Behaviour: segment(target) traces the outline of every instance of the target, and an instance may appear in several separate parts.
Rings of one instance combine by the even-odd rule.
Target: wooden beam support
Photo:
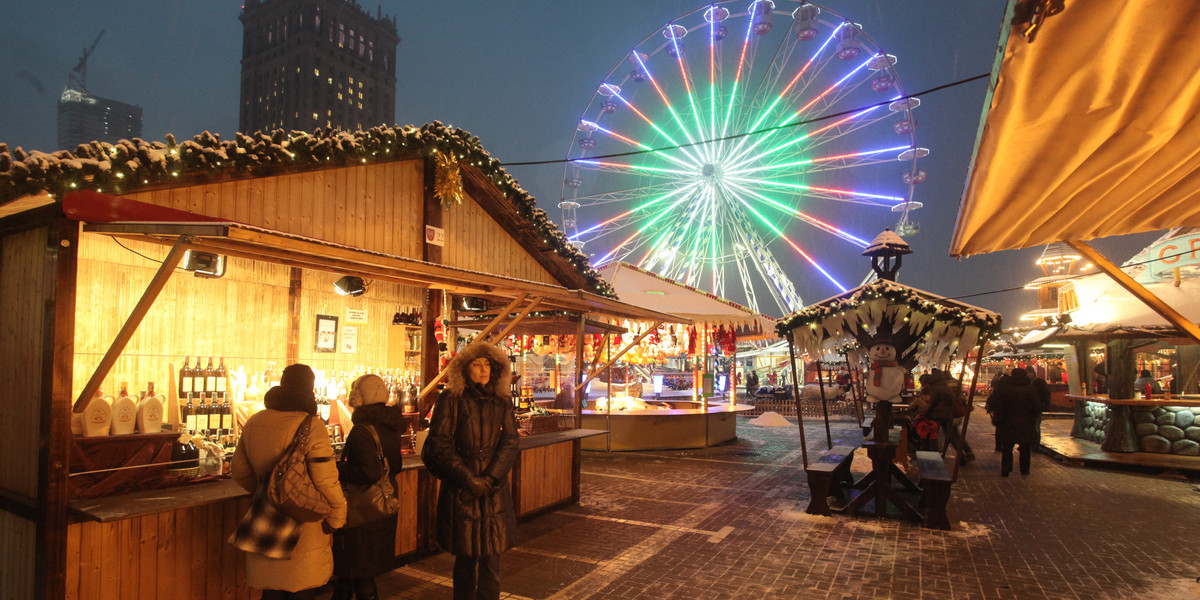
[[[1107,274],[1111,278],[1154,311],[1194,340],[1200,343],[1200,328],[1173,308],[1164,302],[1086,243],[1082,241],[1068,241],[1067,243]]]
[[[603,370],[607,369],[652,332],[657,330],[662,324],[662,321],[658,321],[641,334],[634,340],[610,358],[610,360],[602,366],[593,369],[584,380],[575,387],[577,392],[582,389]]]
[[[481,340],[486,339],[491,332],[496,329],[501,321],[519,304],[528,298],[529,294],[522,294],[507,306],[478,334],[476,338]],[[418,402],[426,396],[439,383],[446,377],[448,372],[446,369],[442,369],[420,392],[418,396]]]
[[[523,309],[521,313],[496,336],[496,344],[498,344],[520,323],[524,320],[533,309],[539,305],[542,300],[542,297],[534,297],[532,301]],[[506,316],[502,314],[501,317]]]
[[[145,316],[170,278],[189,246],[191,239],[186,236],[180,236],[166,256],[146,290],[121,329],[89,380],[74,403],[73,412],[82,413],[87,406]]]

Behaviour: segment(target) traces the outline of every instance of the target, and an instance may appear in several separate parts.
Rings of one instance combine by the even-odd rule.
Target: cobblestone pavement
[[[837,599],[1154,599],[1199,598],[1200,482],[1172,472],[1157,474],[1074,466],[1035,453],[1031,475],[1001,478],[990,426],[977,427],[969,437],[979,459],[961,469],[950,500],[951,531],[928,530],[906,521],[843,516],[821,517],[803,513],[808,497],[796,426],[767,428],[750,425],[742,418],[736,442],[710,449],[629,453],[584,453],[581,502],[521,524],[521,545],[506,554],[502,564],[502,597],[517,599]],[[378,579],[383,599],[449,599],[452,558],[443,553],[398,569]],[[805,426],[811,453],[823,448],[825,429],[818,423]],[[834,422],[834,442],[861,437],[853,422]],[[865,455],[854,457],[856,477],[870,465]]]

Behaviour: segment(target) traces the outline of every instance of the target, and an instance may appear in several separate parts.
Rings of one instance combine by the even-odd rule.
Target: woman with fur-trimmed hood
[[[422,457],[429,471],[442,481],[437,508],[437,538],[442,549],[456,555],[453,573],[455,599],[499,598],[499,555],[515,545],[516,521],[508,475],[518,455],[519,436],[509,389],[512,374],[508,357],[502,350],[486,342],[476,342],[464,348],[448,363],[446,388],[435,405]]]

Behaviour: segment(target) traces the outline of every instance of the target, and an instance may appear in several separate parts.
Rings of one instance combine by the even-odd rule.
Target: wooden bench
[[[951,481],[951,474],[942,456],[936,451],[917,451],[916,455],[920,477],[920,485],[922,492],[920,503],[920,508],[924,515],[924,527],[947,530],[952,529],[946,514],[946,509],[950,495]]]
[[[854,484],[850,468],[857,446],[837,446],[817,456],[815,461],[809,463],[805,470],[810,490],[810,501],[805,513],[828,516],[833,513],[828,501],[828,496],[833,495],[843,506],[848,499],[843,486]]]

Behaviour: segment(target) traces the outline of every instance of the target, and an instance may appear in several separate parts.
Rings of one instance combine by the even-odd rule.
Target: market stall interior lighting
[[[182,269],[193,272],[194,276],[204,278],[217,278],[223,276],[225,272],[225,256],[203,252],[189,250],[186,251],[182,260]]]
[[[364,294],[366,290],[367,285],[362,278],[355,276],[343,276],[334,283],[335,289],[339,295],[347,295],[356,297]]]

